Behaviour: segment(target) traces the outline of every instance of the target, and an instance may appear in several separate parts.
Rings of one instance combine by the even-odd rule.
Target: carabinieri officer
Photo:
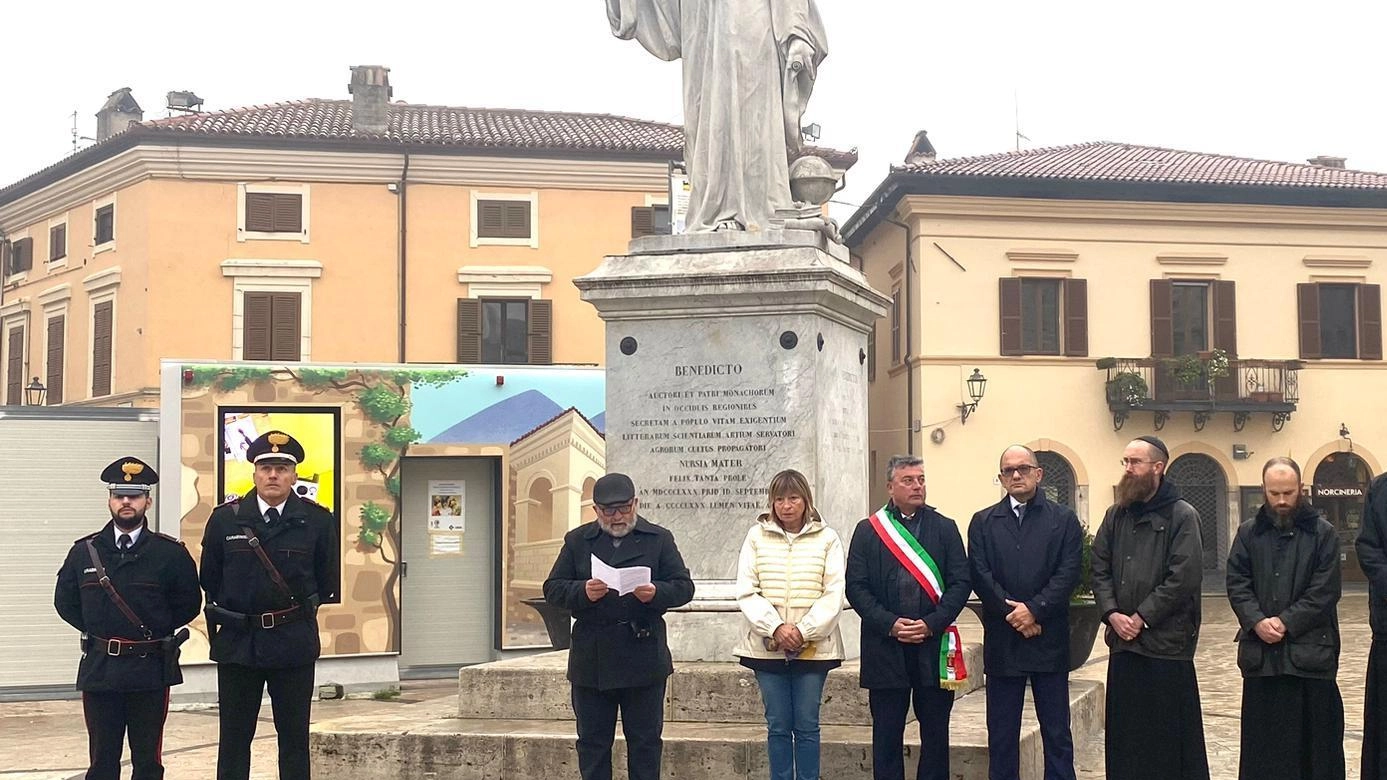
[[[306,455],[300,443],[284,431],[270,431],[252,442],[245,455],[254,464],[253,491],[215,508],[208,521],[202,547],[201,582],[208,599],[207,615],[211,637],[211,659],[218,663],[220,735],[217,768],[217,780],[248,780],[252,745],[263,692],[268,687],[278,739],[279,777],[283,780],[309,779],[309,727],[315,664],[321,650],[316,613],[320,603],[336,601],[340,566],[337,520],[328,509],[295,493],[296,469]]]
[[[75,687],[81,691],[89,742],[88,780],[118,780],[127,731],[134,780],[157,780],[164,776],[161,750],[170,686],[182,683],[178,646],[189,637],[186,629],[178,630],[197,616],[202,601],[193,559],[179,540],[148,529],[145,515],[152,504],[150,489],[159,479],[154,469],[136,457],[123,457],[108,465],[99,478],[108,485],[110,520],[100,531],[76,540],[58,574],[54,603],[61,618],[82,632],[82,654]]]

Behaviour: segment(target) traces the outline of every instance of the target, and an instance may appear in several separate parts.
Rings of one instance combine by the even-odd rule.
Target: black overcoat
[[[563,545],[542,590],[549,605],[569,609],[575,619],[568,661],[568,679],[574,684],[603,690],[651,685],[663,681],[673,670],[663,615],[667,610],[687,604],[694,596],[694,584],[670,531],[638,516],[631,531],[614,550],[595,520],[567,532]],[[587,599],[585,584],[592,576],[591,557],[595,552],[602,561],[614,567],[649,566],[656,592],[650,603],[644,605],[631,592],[621,597],[613,589],[595,603]]]
[[[211,643],[211,660],[259,668],[285,668],[313,662],[321,652],[315,605],[336,601],[341,559],[338,538],[338,524],[332,513],[323,506],[290,493],[278,522],[267,526],[261,515],[254,489],[243,498],[214,508],[204,534],[201,562],[201,583],[208,601],[233,612],[254,615],[291,608],[292,602],[282,593],[253,550],[240,527],[249,526],[298,601],[310,605],[307,618],[266,630],[242,625],[221,625]]]
[[[114,588],[157,640],[166,637],[195,618],[202,604],[194,560],[180,541],[145,528],[133,546],[123,555],[116,547],[112,521],[100,531],[75,541],[58,573],[54,604],[62,619],[89,637],[79,665],[76,688],[87,692],[128,692],[154,690],[183,682],[178,667],[165,668],[164,657],[158,654],[110,656],[100,641],[115,638],[139,641],[144,639],[139,630],[113,603],[100,584],[85,543],[90,538]]]
[[[922,515],[919,541],[939,568],[944,584],[944,592],[938,604],[931,604],[926,596],[926,613],[918,616],[903,615],[900,592],[900,578],[913,578],[881,541],[868,518],[859,522],[852,536],[846,567],[846,598],[861,618],[861,660],[860,685],[864,688],[907,688],[911,685],[906,672],[904,645],[889,634],[897,617],[922,618],[929,627],[931,635],[920,647],[921,680],[938,686],[940,638],[961,612],[971,592],[969,566],[962,539],[955,521],[926,506],[919,510]]]
[[[1073,509],[1051,502],[1039,491],[1028,505],[1023,521],[1016,520],[1009,497],[973,516],[969,528],[969,552],[973,589],[983,604],[984,660],[988,675],[1008,676],[1069,671],[1069,598],[1081,575],[1083,530]],[[1042,628],[1041,634],[1027,640],[1005,621],[1012,609],[1005,600],[1024,602]]]

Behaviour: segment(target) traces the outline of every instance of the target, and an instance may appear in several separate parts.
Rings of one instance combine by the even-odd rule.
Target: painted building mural
[[[500,453],[503,466],[501,517],[467,519],[495,524],[502,589],[497,598],[500,645],[506,649],[549,645],[539,613],[524,601],[541,596],[541,586],[566,531],[589,519],[592,485],[604,471],[604,373],[598,368],[533,367],[241,365],[190,364],[182,367],[178,417],[181,426],[180,535],[198,558],[203,529],[213,508],[229,494],[248,490],[248,465],[241,454],[246,441],[275,426],[302,438],[309,455],[300,470],[301,493],[335,509],[341,525],[342,563],[341,603],[322,606],[320,617],[324,655],[398,652],[400,645],[400,470],[412,447],[423,445],[469,445]],[[194,640],[185,646],[185,661],[206,659],[206,629],[198,624]],[[451,525],[439,524],[440,532],[453,532]]]

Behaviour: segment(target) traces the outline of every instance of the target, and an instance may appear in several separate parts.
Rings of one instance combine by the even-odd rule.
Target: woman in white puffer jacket
[[[844,655],[838,624],[844,602],[845,576],[845,552],[839,535],[825,524],[814,509],[811,491],[805,476],[793,469],[776,474],[769,487],[769,512],[761,515],[746,536],[738,561],[737,600],[744,618],[744,632],[734,651],[742,665],[754,670],[766,710],[770,780],[818,780],[820,767],[819,710],[827,672],[840,665]]]

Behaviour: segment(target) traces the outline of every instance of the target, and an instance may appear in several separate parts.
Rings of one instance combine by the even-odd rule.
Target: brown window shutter
[[[549,364],[553,363],[552,352],[552,302],[548,300],[536,299],[529,301],[527,322],[528,326],[528,356],[530,364]]]
[[[114,239],[114,205],[108,205],[98,208],[95,213],[94,243],[99,244],[106,243]]]
[[[105,301],[95,305],[93,313],[93,355],[92,396],[96,397],[111,394],[112,374],[113,301]]]
[[[492,200],[480,200],[477,208],[478,230],[478,236],[491,238],[496,237],[501,237],[505,229],[503,208],[504,202]]]
[[[1322,357],[1318,285],[1314,283],[1297,283],[1300,353],[1302,359],[1315,359]]]
[[[654,225],[654,207],[632,207],[631,212],[631,238],[636,238],[655,234]]]
[[[11,273],[12,241],[0,240],[0,278],[8,277]]]
[[[22,389],[24,386],[23,363],[25,340],[25,331],[23,327],[8,330],[5,362],[6,360],[6,403],[10,405],[19,405],[23,403]]]
[[[1000,355],[1023,355],[1022,344],[1021,280],[1017,278],[999,278],[1000,340]]]
[[[1172,284],[1169,280],[1151,279],[1150,285],[1151,353],[1152,357],[1172,357],[1174,352],[1173,316],[1172,311]]]
[[[13,242],[11,273],[21,273],[32,269],[33,253],[33,238],[26,238]]]
[[[870,326],[867,338],[867,345],[866,349],[867,357],[867,377],[869,382],[874,382],[876,378],[876,334],[877,326],[874,321]]]
[[[66,224],[62,224],[54,227],[50,229],[49,256],[49,261],[53,261],[61,258],[66,255]]]
[[[1214,327],[1213,334],[1213,347],[1224,350],[1231,359],[1237,357],[1236,284],[1232,281],[1216,281],[1212,283]]]
[[[243,344],[242,357],[247,360],[272,360],[271,332],[272,314],[271,293],[257,292],[245,292],[243,303],[243,322],[242,326]]]
[[[1085,279],[1065,279],[1064,284],[1064,310],[1065,324],[1063,349],[1066,356],[1088,356],[1087,295],[1087,284]]]
[[[270,359],[278,361],[297,361],[301,359],[302,332],[301,327],[301,302],[299,293],[271,293],[270,342]]]
[[[278,193],[273,196],[273,228],[274,232],[302,233],[302,195],[290,193]]]
[[[47,319],[46,387],[46,403],[50,405],[62,404],[63,400],[63,381],[65,365],[64,338],[65,318],[60,316]]]
[[[274,232],[274,215],[275,195],[271,193],[246,193],[245,200],[245,229],[249,232]]]
[[[477,299],[457,299],[457,362],[463,364],[475,364],[481,362],[482,346],[482,302]]]
[[[1383,360],[1381,300],[1380,285],[1372,284],[1359,284],[1358,289],[1359,359],[1370,360]]]
[[[529,238],[531,234],[531,204],[527,201],[504,201],[505,220],[504,238]]]

